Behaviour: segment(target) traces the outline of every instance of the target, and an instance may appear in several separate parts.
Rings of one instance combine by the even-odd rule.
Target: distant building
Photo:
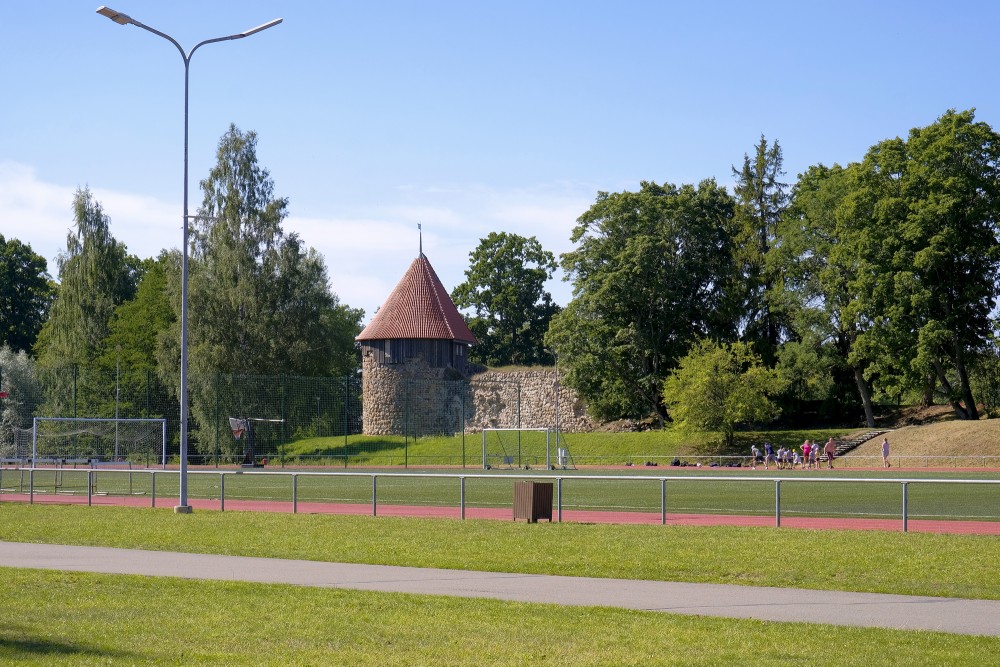
[[[421,251],[372,320],[356,339],[361,346],[362,360],[364,417],[363,428],[365,434],[453,432],[462,429],[464,410],[455,403],[463,398],[445,386],[448,380],[464,380],[469,370],[468,349],[477,342],[425,255]],[[457,417],[453,414],[457,409],[461,412]]]

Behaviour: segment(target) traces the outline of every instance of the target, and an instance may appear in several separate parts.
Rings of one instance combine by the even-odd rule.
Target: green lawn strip
[[[2,569],[4,584],[0,589],[0,662],[6,665],[308,665],[329,664],[370,665],[694,665],[892,665],[989,664],[1000,649],[999,639],[932,633],[693,617],[589,607],[576,607],[242,583]]]
[[[283,445],[280,456],[298,464],[313,462],[328,465],[423,465],[461,465],[464,460],[467,465],[481,464],[483,441],[481,433],[469,433],[464,435],[427,435],[418,437],[353,435],[306,438]],[[561,433],[559,442],[550,441],[550,459],[555,459],[557,447],[566,446],[577,464],[621,465],[627,462],[640,463],[645,459],[657,460],[662,466],[670,458],[690,456],[715,449],[721,440],[721,434],[708,432],[692,432],[674,428],[634,432]],[[487,454],[512,456],[515,465],[541,466],[546,462],[544,435],[526,430],[518,434],[512,431],[487,433]],[[829,437],[840,438],[848,432],[844,429],[816,429],[738,433],[739,453],[749,455],[750,444],[770,440],[776,446],[799,447],[806,438],[823,442]]]
[[[822,531],[764,528],[600,525],[578,524],[530,524],[495,521],[199,511],[191,515],[176,515],[169,509],[134,509],[114,507],[40,506],[7,503],[0,505],[0,539],[11,541],[72,544],[309,560],[579,576],[753,585],[989,599],[1000,599],[1000,581],[996,579],[995,558],[1000,542],[996,537],[860,531]]]

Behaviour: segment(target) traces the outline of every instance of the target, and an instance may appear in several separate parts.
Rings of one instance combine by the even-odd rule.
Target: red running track
[[[806,529],[902,531],[902,519],[874,519],[866,518],[781,516],[781,527]],[[990,535],[1000,536],[1000,522],[983,521],[909,519],[906,528],[911,532]],[[775,526],[775,516],[667,513],[666,525],[705,526]],[[563,522],[657,525],[661,523],[660,513],[626,512],[563,509],[562,517]],[[461,510],[457,507],[447,507],[379,504],[376,508],[376,516],[439,518],[461,519]],[[320,503],[299,501],[295,509],[300,514],[320,514],[372,515],[372,504]],[[224,510],[293,513],[292,502],[226,499]],[[38,494],[31,500],[27,494],[2,494],[0,501],[42,504],[87,504],[87,496]],[[99,506],[149,507],[152,501],[146,496],[111,496],[93,495],[91,504]],[[513,508],[490,508],[466,507],[465,517],[471,519],[513,520]],[[188,499],[193,509],[218,511],[223,508],[218,499]],[[157,497],[156,506],[163,509],[177,505],[177,498]]]

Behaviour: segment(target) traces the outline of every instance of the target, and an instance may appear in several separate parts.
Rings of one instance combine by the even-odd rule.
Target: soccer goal
[[[159,463],[166,465],[166,419],[120,419],[35,417],[31,457],[34,465],[44,461],[69,461],[97,463],[127,463],[148,466]]]
[[[552,467],[552,448],[555,442],[554,430],[546,428],[483,428],[482,436],[483,469],[506,468],[510,469],[519,468],[544,467],[548,469]]]

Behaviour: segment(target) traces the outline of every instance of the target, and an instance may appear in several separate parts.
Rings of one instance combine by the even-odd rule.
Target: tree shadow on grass
[[[446,437],[454,438],[457,436],[446,436],[428,434],[417,436],[356,436],[352,436],[351,441],[345,444],[342,440],[324,439],[322,443],[308,440],[298,442],[291,452],[286,450],[285,455],[290,458],[300,457],[307,458],[319,457],[344,458],[362,458],[404,454],[408,448],[412,450],[428,442],[432,443]],[[442,456],[453,456],[461,451],[460,440],[455,439],[455,452],[445,452]]]
[[[140,656],[127,652],[91,647],[78,643],[22,636],[14,637],[7,635],[0,635],[0,664],[9,659],[18,658],[57,657],[68,657],[72,656],[89,657],[101,657],[125,660],[130,662],[138,660]]]

